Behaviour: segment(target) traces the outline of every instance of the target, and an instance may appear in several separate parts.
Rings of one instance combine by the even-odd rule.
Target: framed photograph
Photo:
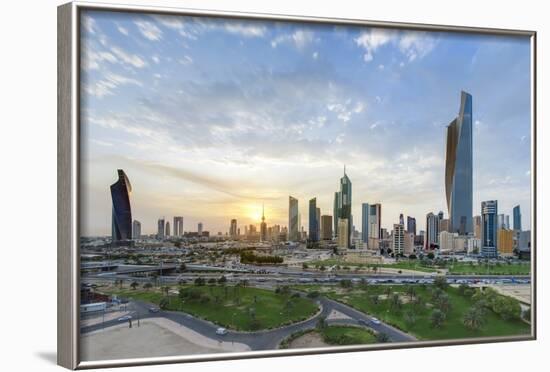
[[[296,16],[94,4],[74,2],[58,7],[58,364],[71,369],[404,348],[535,339],[536,181],[535,32]]]

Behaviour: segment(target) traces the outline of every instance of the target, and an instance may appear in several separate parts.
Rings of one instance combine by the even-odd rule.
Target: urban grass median
[[[123,298],[138,300],[155,304],[164,310],[184,312],[227,328],[240,331],[255,331],[276,328],[305,320],[316,314],[319,309],[318,305],[310,299],[295,293],[291,293],[287,288],[274,291],[238,285],[186,285],[174,287],[168,287],[141,289],[122,289],[118,288],[104,289],[105,293],[113,294]]]
[[[401,286],[360,284],[356,285],[345,282],[343,287],[326,287],[319,285],[309,285],[293,286],[294,289],[306,291],[311,297],[323,296],[348,305],[362,312],[369,314],[422,340],[458,339],[463,338],[526,335],[530,334],[530,325],[521,318],[522,311],[518,301],[509,297],[503,296],[490,289],[481,290],[463,285],[459,288],[443,285],[417,285]]]
[[[356,345],[373,344],[379,342],[374,331],[362,327],[341,325],[343,326],[331,326],[317,327],[316,329],[302,330],[294,333],[282,341],[279,346],[280,349],[285,349],[292,348],[296,341],[303,337],[316,337],[328,345],[338,345],[342,346],[347,345]]]

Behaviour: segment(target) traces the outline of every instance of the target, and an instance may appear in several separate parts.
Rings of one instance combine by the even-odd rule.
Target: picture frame
[[[363,20],[249,13],[142,6],[109,5],[80,2],[71,2],[58,7],[58,194],[58,245],[57,250],[58,364],[69,369],[77,369],[188,362],[299,355],[424,347],[532,340],[536,340],[536,252],[537,248],[536,235],[537,228],[536,149],[537,143],[536,126],[536,31],[531,31],[433,25]],[[81,163],[81,105],[82,99],[81,74],[82,53],[81,40],[82,14],[87,11],[100,11],[130,14],[150,14],[174,16],[208,17],[227,20],[284,22],[312,25],[367,27],[396,30],[408,30],[428,32],[448,32],[461,34],[492,35],[526,37],[530,39],[530,133],[531,137],[530,154],[530,217],[531,221],[530,240],[530,333],[521,335],[481,337],[439,340],[429,340],[300,349],[262,350],[208,354],[134,358],[127,358],[122,355],[120,359],[85,361],[80,357],[80,289],[81,279],[80,244],[81,193],[80,189]]]

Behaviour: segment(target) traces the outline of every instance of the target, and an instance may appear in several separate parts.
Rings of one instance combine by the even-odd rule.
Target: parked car
[[[219,335],[223,335],[227,334],[227,329],[222,327],[218,328],[217,327],[216,334]]]
[[[148,309],[150,313],[158,313],[160,309],[156,307],[151,307]]]
[[[123,321],[127,321],[132,319],[132,316],[128,315],[118,318],[118,321],[122,322]]]

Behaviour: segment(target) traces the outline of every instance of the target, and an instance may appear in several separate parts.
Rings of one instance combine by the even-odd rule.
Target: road
[[[275,329],[253,332],[228,331],[227,335],[216,335],[216,329],[220,327],[213,323],[192,316],[183,312],[161,311],[154,313],[149,312],[149,308],[155,305],[139,301],[130,302],[135,309],[129,313],[133,316],[132,326],[136,327],[138,315],[140,319],[160,317],[165,318],[215,340],[229,342],[245,343],[253,350],[270,350],[277,349],[281,341],[296,332],[315,328],[320,317],[327,317],[334,309],[350,318],[342,319],[328,320],[327,324],[336,324],[359,325],[361,321],[367,323],[375,331],[387,334],[391,342],[398,342],[415,341],[416,338],[397,329],[385,323],[375,324],[371,322],[371,317],[350,307],[332,300],[323,297],[318,299],[318,303],[321,309],[319,313],[305,321]],[[98,324],[81,328],[81,333],[91,332],[116,325],[121,323],[117,319]]]

